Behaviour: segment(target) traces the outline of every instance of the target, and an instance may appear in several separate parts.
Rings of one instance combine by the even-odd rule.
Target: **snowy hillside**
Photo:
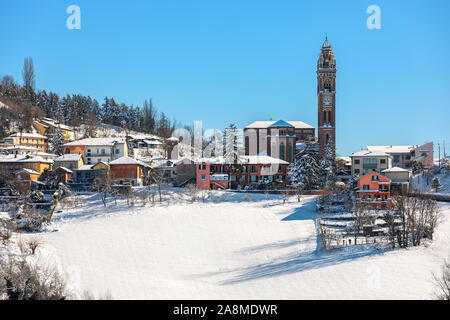
[[[437,175],[436,175],[431,178],[427,181],[426,177],[420,174],[414,176],[411,183],[413,191],[414,190],[419,190],[423,192],[431,192],[435,193],[435,190],[431,188],[433,178],[438,177],[442,186],[438,193],[449,194],[450,194],[450,174],[442,173]]]
[[[306,197],[300,205],[293,196],[285,205],[279,195],[247,195],[224,192],[212,192],[209,200],[189,203],[185,196],[173,195],[170,204],[143,207],[139,202],[130,208],[123,199],[116,207],[112,199],[105,210],[97,194],[79,196],[80,206],[56,214],[52,226],[41,236],[45,243],[42,252],[53,255],[69,276],[71,285],[80,292],[87,289],[98,295],[109,291],[115,299],[400,299],[432,299],[433,285],[431,271],[438,271],[444,258],[448,258],[450,241],[450,222],[447,218],[439,228],[435,242],[427,246],[403,250],[381,251],[363,246],[347,247],[341,250],[326,252],[319,251],[315,219],[315,197]],[[450,206],[446,205],[441,207],[446,215],[450,215]]]

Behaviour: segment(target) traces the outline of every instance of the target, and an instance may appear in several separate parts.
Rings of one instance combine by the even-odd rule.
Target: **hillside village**
[[[283,248],[282,234],[305,237],[307,245],[300,247],[308,253],[312,245],[333,255],[339,248],[351,255],[371,256],[382,250],[398,248],[417,247],[442,233],[437,224],[439,211],[450,212],[445,202],[450,201],[450,157],[435,154],[434,142],[411,141],[411,145],[397,146],[385,140],[384,145],[355,148],[355,152],[345,156],[336,155],[336,77],[336,65],[331,45],[327,38],[321,47],[317,67],[318,122],[316,127],[299,120],[255,120],[240,131],[232,124],[212,137],[198,139],[189,127],[182,128],[168,121],[163,113],[158,129],[151,111],[151,103],[141,110],[121,105],[127,117],[109,110],[110,106],[121,106],[106,97],[102,117],[96,118],[99,105],[79,95],[63,99],[84,102],[79,104],[61,103],[53,94],[30,92],[26,84],[23,88],[4,78],[0,86],[0,111],[5,122],[0,143],[0,192],[2,240],[6,251],[12,250],[6,245],[23,234],[27,237],[63,226],[64,232],[86,220],[93,219],[92,232],[87,238],[103,233],[100,220],[106,214],[121,220],[127,212],[150,213],[150,205],[157,219],[163,219],[164,212],[176,222],[179,212],[191,213],[196,224],[202,224],[199,212],[205,213],[205,228],[217,228],[205,206],[210,205],[223,214],[228,210],[232,220],[215,216],[231,234],[236,227],[242,235],[238,220],[270,228],[266,221],[272,222],[276,230],[272,236],[262,236],[256,227],[251,229],[257,239],[241,238],[257,246],[267,240],[280,244],[280,250],[288,250],[289,244]],[[255,269],[255,274],[233,272],[234,278],[225,280],[226,273],[234,267],[211,253],[222,265],[216,279],[232,285],[247,277],[254,280],[261,271],[268,278],[271,271]],[[173,233],[163,220],[142,223],[159,225],[176,244],[183,245],[180,236]],[[70,241],[59,239],[57,235],[46,235],[62,253]],[[414,224],[415,210],[406,212],[405,208],[421,208],[426,221]],[[282,220],[267,211],[261,211],[264,221],[257,220],[258,211],[272,207],[276,213],[286,215]],[[251,261],[254,266],[270,259],[271,253]],[[171,294],[160,292],[151,295],[157,298],[167,298]],[[84,103],[88,106],[85,113],[73,108]],[[221,242],[219,238],[202,229],[200,233]],[[295,221],[291,227],[277,225],[281,221]],[[156,240],[156,252],[168,259]],[[175,231],[190,232],[174,222]],[[208,264],[203,271],[207,273],[217,269]],[[218,297],[231,297],[220,288]],[[238,216],[247,210],[253,214],[244,218]],[[296,295],[293,290],[284,294],[288,299]],[[168,244],[174,255],[177,249],[173,244]],[[199,297],[207,296],[206,291],[199,290]],[[152,119],[151,130],[138,130],[148,126]],[[335,260],[348,258],[336,253]],[[197,202],[191,211],[184,207]],[[76,259],[63,254],[62,260]],[[138,291],[139,296],[147,297],[144,291]],[[82,289],[90,286],[84,279]],[[180,278],[182,271],[177,268],[175,272]],[[231,242],[227,249],[237,249]],[[148,282],[158,281],[149,275]],[[307,225],[300,222],[303,218],[309,221]],[[240,257],[242,265],[249,262]],[[149,226],[156,233],[157,227]],[[181,258],[180,265],[187,262]],[[269,263],[268,268],[277,268]],[[139,203],[143,209],[136,209]]]

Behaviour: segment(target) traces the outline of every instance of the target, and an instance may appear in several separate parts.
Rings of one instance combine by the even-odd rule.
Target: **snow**
[[[425,192],[430,192],[435,193],[435,191],[432,187],[432,182],[435,177],[438,177],[442,186],[438,193],[446,194],[450,194],[450,174],[442,173],[441,174],[435,175],[432,177],[428,179],[428,183],[427,184],[427,179],[425,175],[419,174],[415,175],[412,179],[411,184],[411,188],[418,191]]]
[[[129,156],[126,156],[122,157],[110,162],[109,165],[138,165],[149,168],[151,167],[147,164],[141,161],[128,157]]]
[[[143,207],[139,202],[133,207],[126,206],[126,200],[120,200],[117,207],[111,199],[105,209],[97,194],[76,195],[80,206],[55,212],[53,222],[48,231],[41,234],[44,254],[50,254],[70,277],[69,282],[77,291],[89,290],[96,295],[108,292],[116,299],[427,299],[432,298],[433,285],[431,271],[438,272],[443,261],[448,256],[450,221],[446,218],[438,228],[435,241],[423,247],[382,251],[363,245],[345,247],[341,250],[319,251],[320,240],[317,233],[314,197],[305,196],[300,204],[293,195],[284,205],[280,195],[245,194],[217,191],[209,194],[209,200],[191,203],[181,193],[173,193],[171,202]],[[441,205],[444,215],[450,215],[450,205]]]
[[[81,154],[65,154],[53,160],[56,162],[66,162],[79,161],[81,157]]]
[[[122,138],[86,138],[79,140],[75,141],[64,144],[64,146],[112,146],[117,143],[124,143],[126,139]]]
[[[398,167],[393,167],[382,171],[383,173],[388,172],[408,172],[409,170]]]

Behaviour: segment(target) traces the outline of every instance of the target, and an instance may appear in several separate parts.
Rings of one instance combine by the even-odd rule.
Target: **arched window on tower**
[[[281,160],[285,160],[285,147],[284,142],[281,142],[280,145],[279,150],[280,148],[280,158]]]
[[[324,89],[326,92],[330,92],[331,90],[331,83],[327,81],[327,82],[324,83]]]
[[[329,142],[329,135],[327,132],[326,137],[326,144],[330,143]]]

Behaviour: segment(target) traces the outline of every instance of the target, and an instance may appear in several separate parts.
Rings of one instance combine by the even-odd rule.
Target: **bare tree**
[[[192,202],[195,202],[197,198],[198,189],[197,188],[194,184],[191,183],[187,185],[185,189],[187,193],[190,197]]]
[[[0,295],[9,300],[64,300],[71,297],[65,281],[62,275],[58,272],[56,268],[47,266],[40,262],[28,263],[27,259],[13,257],[10,257],[0,260]]]
[[[450,300],[450,264],[448,261],[444,261],[444,265],[443,265],[441,274],[437,275],[433,274],[433,276],[436,288],[435,297],[440,300]]]
[[[162,187],[166,182],[166,180],[164,176],[164,171],[156,168],[152,170],[148,178],[149,182],[149,184],[154,184],[157,186],[158,190],[159,198],[159,202],[162,202]]]
[[[35,79],[34,66],[33,61],[31,57],[26,57],[24,60],[24,65],[22,73],[24,83],[24,87],[27,95],[28,95],[28,98],[31,98],[35,90]]]
[[[95,183],[95,187],[99,192],[105,208],[106,206],[106,201],[108,194],[113,193],[113,180],[112,176],[110,172],[105,172],[100,178],[96,179]]]
[[[357,241],[358,237],[361,233],[363,230],[364,226],[370,225],[371,223],[370,214],[368,210],[364,207],[359,207],[354,211],[353,216],[354,214],[354,219],[350,227],[351,233],[353,234],[354,238],[354,245],[357,245]]]
[[[42,245],[42,241],[37,237],[33,237],[26,242],[26,243],[31,252],[32,255],[34,255],[36,251],[37,248]]]

